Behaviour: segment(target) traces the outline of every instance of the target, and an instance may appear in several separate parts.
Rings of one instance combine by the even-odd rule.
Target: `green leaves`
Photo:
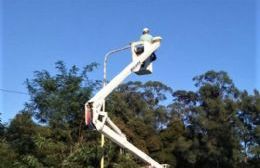
[[[1,112],[0,114],[0,139],[4,136],[5,128],[4,124],[2,123],[1,116]]]
[[[84,144],[75,144],[72,151],[71,152],[63,161],[62,163],[62,167],[69,167],[67,168],[74,167],[87,167],[92,168],[97,167],[99,163],[99,158],[101,158],[101,152],[102,152],[101,148],[96,146]]]
[[[158,81],[138,82],[130,82],[123,84],[112,93],[106,100],[106,110],[114,122],[133,144],[161,163],[166,163],[175,168],[191,167],[196,168],[207,168],[258,167],[260,157],[260,130],[259,126],[260,120],[260,94],[256,89],[251,95],[246,91],[239,91],[226,72],[209,71],[193,78],[197,89],[192,91],[182,90],[177,90],[173,92],[171,88]],[[132,168],[148,166],[134,156],[107,139],[104,148],[100,148],[100,134],[95,130],[88,130],[84,124],[84,103],[93,96],[94,92],[101,86],[99,80],[90,80],[88,76],[97,66],[96,62],[86,66],[81,70],[77,66],[67,67],[62,61],[58,61],[55,65],[57,73],[53,74],[45,70],[34,72],[34,78],[25,80],[31,99],[25,104],[25,108],[11,121],[9,125],[3,125],[0,121],[0,167],[33,167],[71,167],[80,168],[87,167],[92,168],[99,167],[101,155],[105,155],[105,167],[123,168],[127,167]]]
[[[13,163],[14,163],[18,156],[18,155],[13,149],[8,142],[4,139],[0,139],[0,167],[2,168],[3,166],[3,168],[7,167],[5,168],[13,167]]]

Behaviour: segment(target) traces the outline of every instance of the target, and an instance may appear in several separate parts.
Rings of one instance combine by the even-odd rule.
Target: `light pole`
[[[118,49],[112,50],[107,53],[106,54],[104,60],[104,70],[103,83],[103,87],[105,87],[107,82],[107,64],[109,56],[115,53],[128,49],[132,46],[129,45],[127,45],[123,47]],[[104,136],[105,135],[101,134],[101,148],[103,148],[105,141]],[[100,164],[100,168],[104,168],[104,157],[103,153],[101,159]],[[105,99],[103,103],[103,108],[102,108],[105,113]]]

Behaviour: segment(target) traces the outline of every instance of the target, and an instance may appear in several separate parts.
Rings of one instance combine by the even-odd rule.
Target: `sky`
[[[0,0],[0,89],[14,90],[26,93],[25,79],[33,79],[33,71],[46,69],[53,74],[56,74],[54,63],[61,59],[67,66],[76,65],[80,68],[95,61],[100,64],[99,68],[89,76],[93,79],[102,79],[104,55],[110,50],[122,47],[133,41],[137,41],[144,27],[148,27],[153,36],[161,36],[163,40],[161,46],[157,52],[157,60],[153,64],[153,74],[146,76],[131,75],[127,80],[137,80],[144,81],[153,80],[162,82],[176,90],[180,89],[187,90],[196,90],[192,78],[209,70],[226,71],[233,80],[237,87],[242,90],[247,89],[250,93],[254,89],[260,89],[260,59],[259,51],[260,27],[259,12],[260,6],[256,0],[148,0],[29,0]],[[7,122],[15,116],[24,107],[24,103],[30,100],[29,96],[25,94],[11,93],[0,91],[0,110],[2,121]],[[108,78],[110,79],[131,62],[131,55],[128,50],[111,56],[108,65]]]

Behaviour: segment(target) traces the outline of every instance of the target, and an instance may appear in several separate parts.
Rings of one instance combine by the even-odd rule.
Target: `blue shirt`
[[[140,37],[140,41],[145,41],[152,42],[153,36],[149,34],[144,34]]]

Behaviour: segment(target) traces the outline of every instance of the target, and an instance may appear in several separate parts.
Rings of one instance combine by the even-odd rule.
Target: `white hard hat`
[[[143,31],[143,33],[148,33],[149,31],[149,29],[148,28],[144,28]]]

